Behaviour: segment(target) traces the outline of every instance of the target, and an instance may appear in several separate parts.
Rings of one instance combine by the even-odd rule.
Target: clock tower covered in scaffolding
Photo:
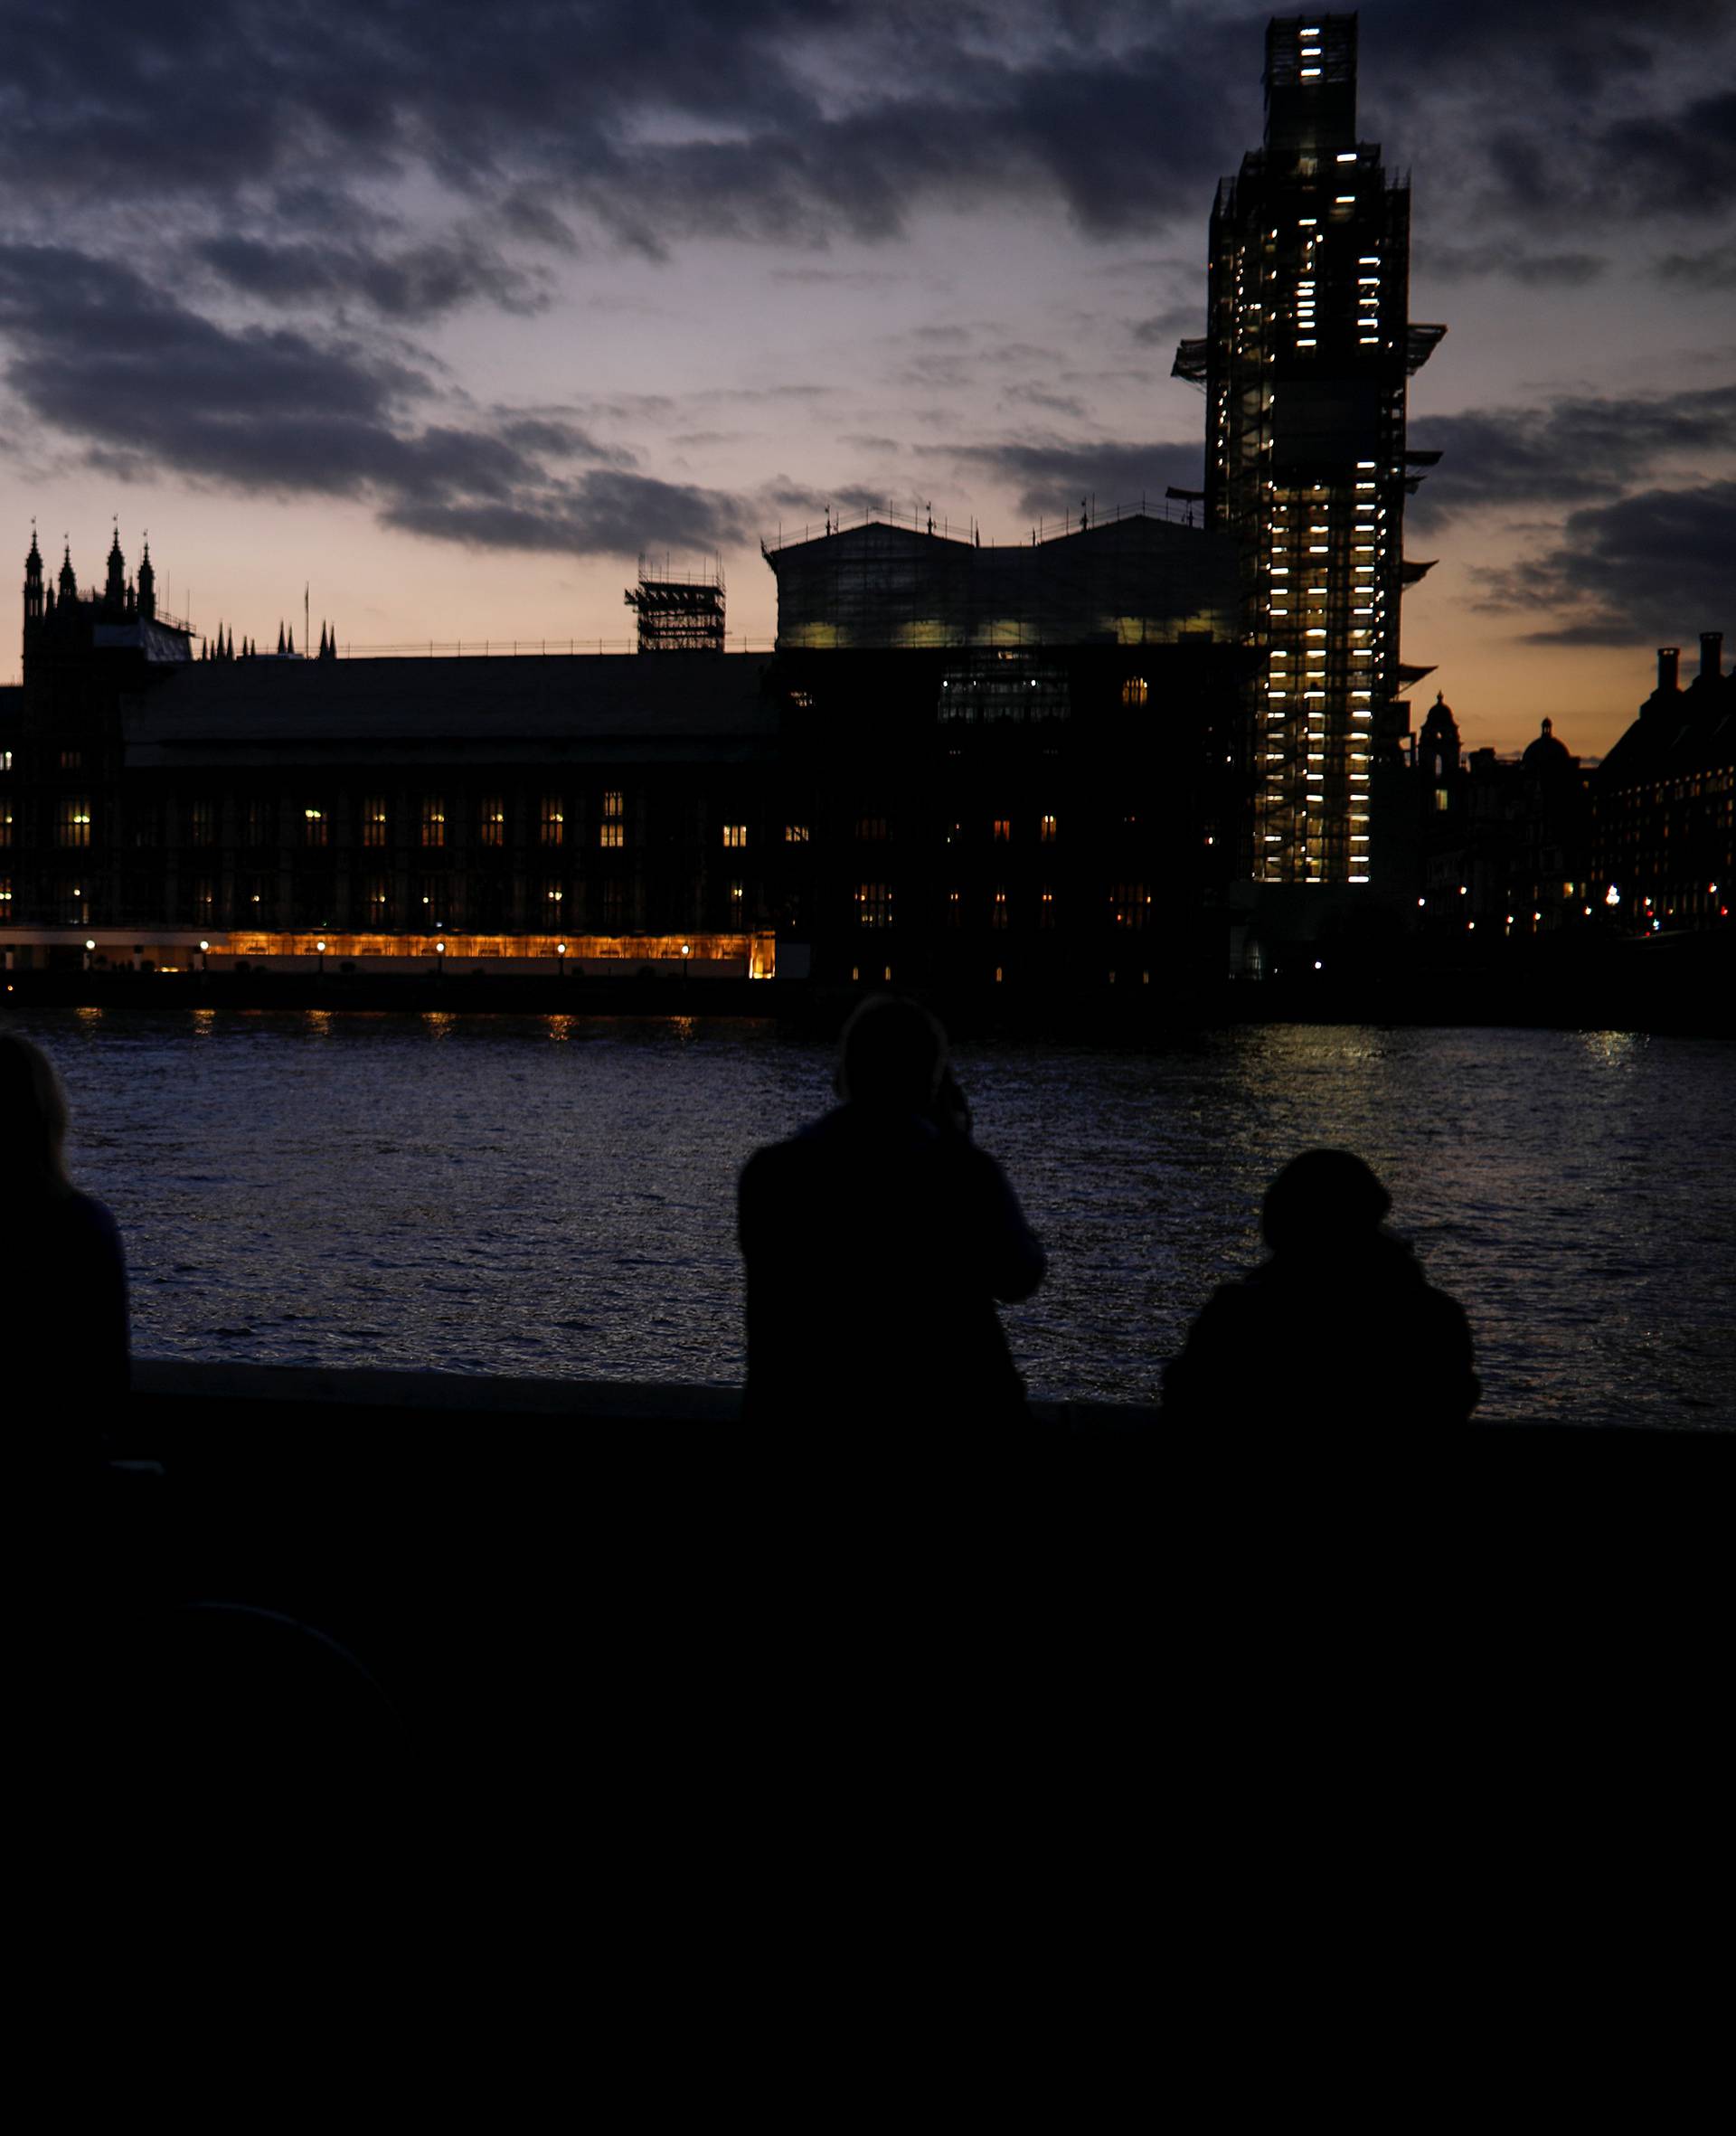
[[[1266,139],[1219,188],[1210,222],[1209,334],[1180,345],[1174,372],[1207,390],[1206,503],[1210,523],[1238,536],[1244,639],[1260,652],[1244,726],[1254,792],[1250,874],[1263,884],[1369,884],[1380,866],[1372,792],[1410,725],[1401,691],[1429,671],[1400,664],[1401,591],[1428,569],[1403,560],[1403,503],[1439,453],[1406,450],[1407,384],[1447,330],[1409,320],[1409,182],[1383,170],[1380,147],[1355,138],[1356,16],[1321,14],[1272,20],[1266,33]]]

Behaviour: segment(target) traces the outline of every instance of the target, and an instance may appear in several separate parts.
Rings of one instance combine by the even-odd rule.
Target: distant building
[[[1179,346],[1174,371],[1207,390],[1206,501],[1210,525],[1235,536],[1241,556],[1241,631],[1260,659],[1247,686],[1246,722],[1257,786],[1248,873],[1271,893],[1294,886],[1365,885],[1377,879],[1380,770],[1396,765],[1410,712],[1398,693],[1429,671],[1400,663],[1401,591],[1429,567],[1403,559],[1404,499],[1439,454],[1407,449],[1407,383],[1446,332],[1409,319],[1409,182],[1385,173],[1378,146],[1356,139],[1356,16],[1322,14],[1272,20],[1266,37],[1266,140],[1219,189],[1210,224],[1209,330]],[[1269,893],[1260,899],[1269,929],[1307,934],[1323,920],[1319,900],[1307,908]]]
[[[1709,929],[1729,922],[1736,884],[1736,675],[1722,672],[1722,633],[1702,633],[1700,670],[1685,692],[1679,685],[1677,647],[1659,647],[1657,683],[1635,721],[1603,761],[1592,781],[1592,891],[1609,922],[1628,932]]]
[[[1223,536],[1136,515],[1027,547],[1002,550],[875,524],[768,553],[779,586],[780,640],[772,657],[716,651],[701,630],[680,654],[342,660],[325,629],[316,659],[237,655],[223,635],[195,661],[190,629],[156,616],[148,563],[129,594],[117,538],[105,595],[80,598],[68,561],[51,600],[33,540],[24,575],[24,684],[0,704],[0,942],[14,969],[90,959],[169,965],[324,959],[363,967],[438,959],[449,969],[556,960],[566,969],[682,969],[912,985],[1150,985],[1222,976],[1229,958],[1228,882],[1249,793],[1235,740],[1245,656],[1235,643],[1235,551]]]
[[[913,975],[948,984],[1158,986],[1222,978],[1234,955],[1230,891],[1248,817],[1249,780],[1239,705],[1248,659],[1237,643],[1236,551],[1224,535],[1137,513],[1027,544],[988,546],[875,523],[768,551],[779,586],[776,687],[784,703],[782,771],[809,800],[816,840],[810,907],[789,915],[798,932],[811,927],[821,968],[841,976]]]

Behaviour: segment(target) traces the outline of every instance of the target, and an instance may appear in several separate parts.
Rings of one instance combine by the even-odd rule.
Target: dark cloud
[[[1203,487],[1203,448],[1197,444],[1053,441],[1037,443],[1019,441],[928,449],[957,463],[964,471],[977,471],[1018,490],[1017,510],[1033,519],[1063,517],[1077,511],[1081,498],[1092,496],[1102,511],[1162,501],[1167,485],[1196,489]]]
[[[1523,635],[1533,643],[1603,645],[1671,642],[1724,621],[1731,599],[1730,559],[1736,554],[1736,482],[1726,481],[1688,489],[1651,489],[1570,514],[1560,543],[1514,568],[1473,572],[1483,608],[1552,619]]]
[[[213,244],[217,228],[241,226],[264,251],[216,261],[269,302],[322,288],[320,263],[268,255],[349,233],[366,201],[419,195],[437,221],[431,182],[516,245],[571,250],[576,215],[655,256],[687,235],[721,234],[821,246],[829,235],[888,236],[924,201],[1055,200],[1092,236],[1197,226],[1215,179],[1258,135],[1260,11],[1126,6],[1123,0],[1035,0],[938,10],[894,0],[665,0],[653,11],[621,1],[495,0],[489,8],[438,0],[171,0],[141,12],[130,0],[65,0],[9,44],[0,102],[0,183],[25,228],[54,210],[140,209],[156,245]],[[1565,27],[1558,0],[1375,0],[1360,17],[1365,103],[1373,120],[1396,119],[1395,154],[1448,174],[1461,218],[1504,212],[1725,213],[1736,175],[1736,95],[1725,89],[1733,18],[1714,2],[1580,0]],[[425,233],[420,245],[328,260],[324,272],[398,317],[424,317],[448,301],[525,302],[524,269]]]
[[[525,485],[499,500],[478,496],[407,498],[382,509],[382,524],[416,534],[486,548],[627,557],[655,547],[692,552],[715,549],[745,539],[755,530],[741,502],[718,492],[669,483],[618,470],[595,470],[568,483],[536,489]]]
[[[1078,395],[1057,392],[1049,387],[1033,383],[1020,383],[1007,386],[1001,396],[1005,402],[1041,409],[1052,415],[1061,415],[1083,421],[1088,413],[1084,402]]]
[[[407,368],[344,343],[322,343],[284,329],[224,328],[184,308],[128,269],[58,248],[0,247],[0,325],[16,351],[5,374],[10,391],[34,417],[81,440],[92,460],[126,475],[169,474],[257,490],[359,496],[373,502],[383,525],[439,538],[504,547],[629,555],[650,543],[687,548],[740,537],[750,525],[740,503],[720,494],[656,481],[618,464],[564,476],[551,466],[578,458],[626,459],[562,417],[497,411],[490,429],[415,421],[428,382]]]
[[[1197,301],[1178,305],[1157,314],[1130,323],[1129,331],[1137,345],[1168,350],[1181,339],[1200,333],[1205,326],[1205,296],[1203,285]]]
[[[859,484],[845,484],[832,489],[816,488],[779,475],[759,493],[754,502],[763,522],[802,515],[804,522],[817,529],[829,513],[835,525],[891,516],[907,520],[918,506],[907,496],[889,497],[885,492]]]
[[[1495,409],[1416,420],[1411,426],[1416,446],[1442,449],[1445,456],[1410,508],[1413,522],[1424,527],[1485,506],[1564,504],[1614,495],[1649,477],[1657,462],[1679,457],[1704,461],[1736,448],[1736,383],[1707,389],[1621,398],[1576,397],[1530,409]]]
[[[1663,213],[1713,221],[1729,215],[1736,175],[1736,99],[1723,87],[1736,61],[1736,17],[1723,0],[1656,0],[1640,12],[1625,0],[1577,0],[1570,14],[1552,0],[1458,0],[1449,10],[1434,0],[1387,0],[1361,11],[1364,130],[1401,146],[1403,159],[1429,173],[1429,213],[1480,237],[1504,229],[1520,236],[1590,225],[1604,232]]]
[[[1736,240],[1722,245],[1694,252],[1672,251],[1656,260],[1654,271],[1664,281],[1694,288],[1720,290],[1736,288]]]
[[[1604,256],[1586,251],[1530,252],[1507,241],[1493,240],[1477,247],[1429,241],[1420,253],[1415,265],[1430,278],[1452,282],[1493,276],[1524,284],[1560,287],[1580,287],[1603,276],[1609,264]]]
[[[312,241],[283,242],[237,235],[220,235],[197,242],[194,255],[237,291],[272,305],[295,307],[362,300],[388,319],[422,322],[467,304],[486,302],[510,312],[532,313],[547,305],[546,270],[530,270],[505,260],[475,235],[433,241],[390,252]]]

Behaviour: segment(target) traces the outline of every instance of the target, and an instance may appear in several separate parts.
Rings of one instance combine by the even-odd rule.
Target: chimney
[[[1660,694],[1675,692],[1678,688],[1679,648],[1672,646],[1657,647],[1657,690]]]
[[[1722,671],[1722,632],[1703,632],[1700,634],[1701,656],[1701,675],[1703,678],[1714,681],[1720,678]]]

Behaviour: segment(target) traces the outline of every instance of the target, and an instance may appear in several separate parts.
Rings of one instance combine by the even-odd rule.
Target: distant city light
[[[1620,902],[1620,894],[1617,886],[1611,883],[1606,893],[1605,902],[1607,905],[1613,908],[1618,905]]]

